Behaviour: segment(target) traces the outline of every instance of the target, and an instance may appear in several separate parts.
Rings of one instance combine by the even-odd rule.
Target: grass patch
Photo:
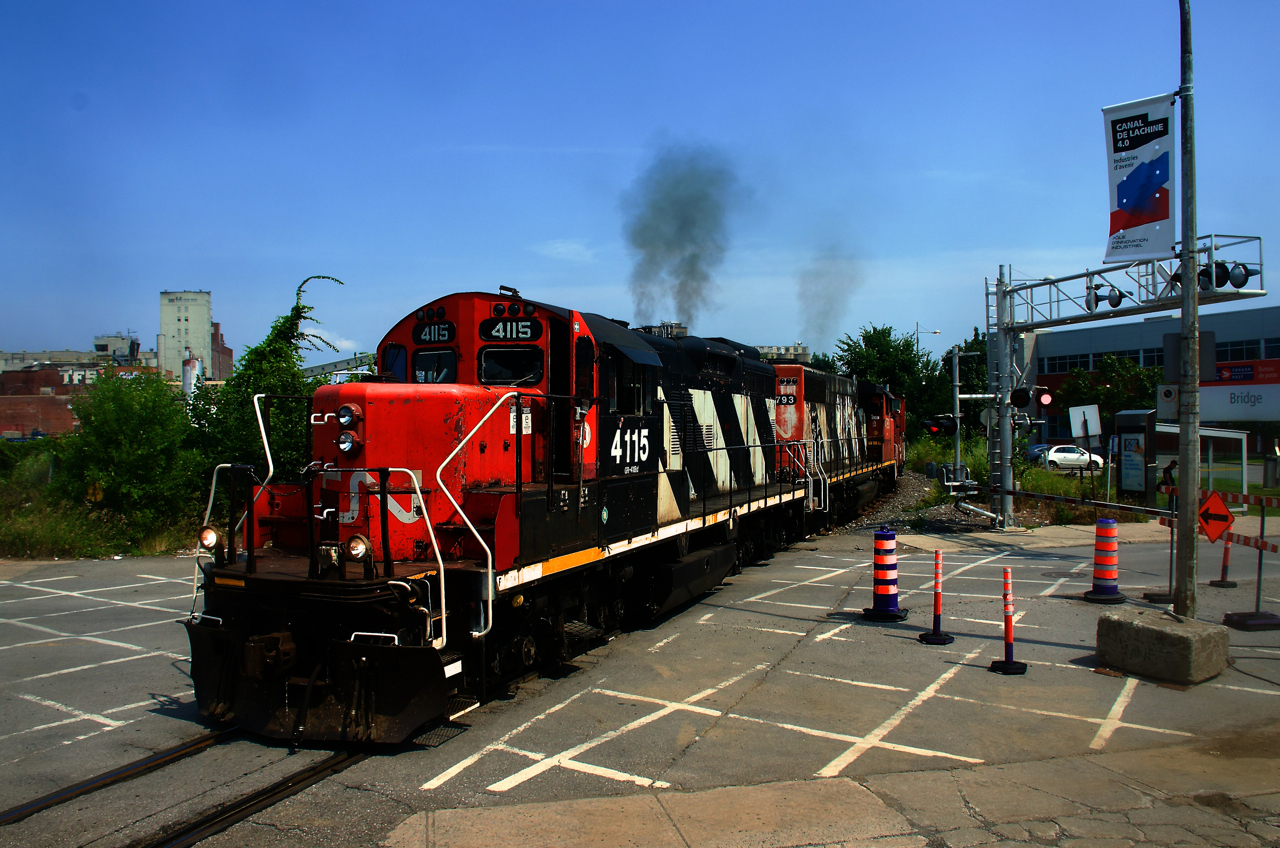
[[[173,525],[147,529],[133,526],[117,513],[60,498],[52,485],[59,460],[56,440],[41,440],[18,445],[6,444],[0,450],[0,556],[38,558],[98,558],[127,553],[150,555],[192,546],[196,527],[190,521],[180,519]]]

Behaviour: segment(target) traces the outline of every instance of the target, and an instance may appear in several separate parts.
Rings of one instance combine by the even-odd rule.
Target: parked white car
[[[1100,468],[1104,462],[1102,457],[1077,447],[1068,445],[1060,445],[1053,447],[1042,455],[1050,469],[1067,468],[1086,468],[1091,471]]]

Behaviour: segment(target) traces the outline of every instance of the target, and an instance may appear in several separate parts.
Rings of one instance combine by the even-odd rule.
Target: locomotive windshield
[[[532,385],[541,381],[543,374],[543,351],[536,347],[523,347],[504,346],[484,348],[480,353],[478,378],[481,384],[514,386],[519,385]]]
[[[419,350],[414,353],[414,377],[416,383],[456,383],[456,353],[448,348],[443,350]]]

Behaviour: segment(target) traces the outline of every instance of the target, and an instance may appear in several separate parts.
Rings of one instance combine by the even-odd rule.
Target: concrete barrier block
[[[1104,614],[1098,620],[1096,640],[1096,654],[1101,664],[1137,674],[1182,684],[1195,684],[1216,676],[1226,668],[1229,654],[1229,635],[1226,627],[1192,620],[1178,621],[1164,611],[1126,607],[1122,607]]]

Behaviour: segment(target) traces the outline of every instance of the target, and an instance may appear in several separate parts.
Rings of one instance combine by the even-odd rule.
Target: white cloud
[[[361,348],[360,342],[344,338],[334,333],[323,331],[313,331],[319,336],[323,338],[338,349],[339,352],[358,352]]]
[[[534,247],[534,251],[544,256],[573,262],[588,263],[596,261],[594,251],[581,242],[574,240],[550,240]]]

